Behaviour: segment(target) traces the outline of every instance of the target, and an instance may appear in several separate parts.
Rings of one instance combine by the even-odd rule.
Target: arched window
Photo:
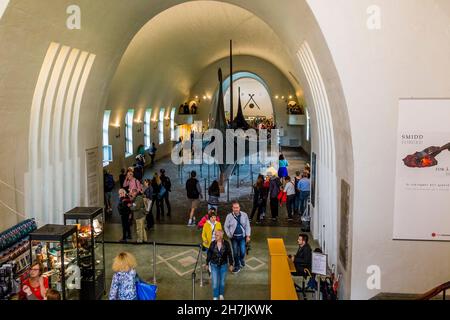
[[[144,119],[144,146],[146,150],[150,148],[151,144],[151,116],[152,110],[151,108],[147,108],[145,112]]]
[[[175,133],[175,114],[176,108],[172,108],[170,116],[170,123],[171,137],[171,141],[175,141],[176,140]]]
[[[112,159],[112,149],[110,145],[109,144],[109,125],[111,110],[105,110],[104,113],[102,131],[102,136],[103,156],[103,166],[107,166]]]
[[[128,157],[133,155],[133,123],[134,111],[133,109],[129,109],[126,115],[125,122],[125,151],[125,156]]]
[[[161,108],[159,114],[159,123],[158,127],[159,135],[159,145],[164,144],[164,122],[165,108]]]

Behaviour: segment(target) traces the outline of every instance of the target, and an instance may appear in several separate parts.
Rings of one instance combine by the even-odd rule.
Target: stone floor
[[[170,195],[172,210],[171,218],[167,217],[156,224],[154,229],[148,232],[149,242],[153,241],[157,242],[156,267],[156,280],[158,287],[158,299],[192,299],[192,273],[196,264],[201,240],[201,232],[196,228],[186,226],[188,214],[188,208],[185,191],[185,182],[191,170],[196,170],[203,189],[211,182],[218,173],[214,174],[214,167],[210,166],[208,177],[208,167],[196,165],[184,166],[181,170],[168,159],[159,160],[152,168],[146,168],[145,177],[149,177],[163,167],[172,181],[172,191]],[[294,255],[297,249],[297,237],[300,230],[300,221],[287,222],[286,208],[282,207],[279,211],[279,218],[277,222],[272,222],[270,218],[270,209],[266,216],[265,222],[257,226],[252,224],[252,234],[251,249],[247,258],[247,266],[238,274],[228,274],[225,297],[229,299],[264,300],[269,299],[268,258],[267,238],[283,238],[288,252]],[[124,250],[132,253],[136,256],[138,263],[137,271],[142,278],[149,282],[153,282],[153,246],[149,244],[135,244],[132,240],[127,244],[117,242],[121,237],[121,229],[120,220],[117,210],[117,189],[113,201],[113,213],[107,219],[107,223],[105,227],[105,240],[109,243],[105,244],[107,293],[109,291],[112,275],[111,267],[114,256]],[[230,179],[229,195],[225,193],[221,195],[221,204],[219,208],[219,215],[223,222],[231,206],[231,200],[239,199],[243,211],[250,213],[252,204],[251,185],[256,179],[258,173],[266,169],[261,166],[242,165],[239,171],[239,179],[236,173]],[[308,158],[306,153],[297,149],[282,149],[289,163],[289,174],[294,175],[296,170],[302,170]],[[208,274],[204,273],[204,286],[200,287],[200,267],[196,269],[197,279],[195,290],[196,299],[212,299],[212,292]],[[206,214],[206,203],[204,200],[196,213],[197,219]],[[135,231],[132,227],[132,238],[136,240]],[[316,247],[316,243],[311,243],[312,247]],[[180,171],[184,173],[180,178]]]
[[[162,244],[156,246],[156,282],[158,286],[158,299],[165,300],[189,300],[193,298],[192,279],[192,274],[197,261],[201,234],[199,230],[179,225],[167,225],[157,225],[154,230],[149,233],[149,241],[155,241]],[[235,300],[269,300],[270,294],[268,272],[268,255],[267,238],[284,238],[286,250],[291,254],[295,254],[298,247],[296,241],[299,230],[296,228],[257,226],[252,229],[252,239],[249,254],[246,258],[247,266],[237,274],[228,273],[225,295],[226,299]],[[123,251],[128,251],[136,256],[138,263],[137,272],[145,281],[153,283],[153,246],[149,244],[140,244],[106,243],[105,248],[107,293],[109,291],[112,275],[112,263],[114,256]],[[200,269],[198,264],[196,271],[197,279],[195,287],[195,300],[212,300],[212,291],[210,281],[207,273],[203,273],[203,287],[200,287]],[[107,230],[108,236],[120,233],[120,227],[116,225],[110,225]],[[191,247],[177,245],[177,244],[192,245]],[[313,249],[318,245],[311,243]],[[203,262],[207,256],[203,254]]]

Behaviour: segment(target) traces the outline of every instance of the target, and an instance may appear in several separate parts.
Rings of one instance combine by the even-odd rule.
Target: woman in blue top
[[[283,154],[280,154],[279,159],[279,164],[278,175],[280,178],[287,177],[288,175],[288,171],[287,169],[288,165],[288,161],[285,159]]]
[[[135,257],[131,254],[127,252],[122,252],[117,256],[115,257],[112,268],[114,272],[110,291],[109,296],[109,300],[137,300],[136,285],[136,269],[137,263]]]

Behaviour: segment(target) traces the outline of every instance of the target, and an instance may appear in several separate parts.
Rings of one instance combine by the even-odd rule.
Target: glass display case
[[[60,292],[63,300],[79,299],[79,287],[76,282],[80,280],[77,278],[78,268],[78,261],[79,253],[77,243],[77,239],[78,235],[76,226],[70,226],[47,224],[29,234],[30,246],[30,251],[31,260],[40,262],[44,267],[45,271],[43,276],[47,276],[49,281],[49,287]]]
[[[81,286],[80,299],[85,300],[100,300],[105,293],[106,288],[105,269],[105,263],[104,234],[103,230],[104,222],[104,209],[100,207],[77,207],[64,214],[64,225],[76,225],[78,232],[79,265],[81,273]]]

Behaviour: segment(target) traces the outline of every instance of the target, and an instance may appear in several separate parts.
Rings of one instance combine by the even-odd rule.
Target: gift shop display
[[[100,300],[104,294],[106,289],[105,276],[105,262],[104,258],[105,254],[103,226],[104,224],[104,213],[103,208],[97,207],[77,207],[64,214],[64,225],[76,225],[78,229],[79,266],[81,273],[81,286],[80,299],[85,300]]]
[[[30,257],[30,250],[29,233],[37,229],[36,223],[34,219],[29,219],[23,221],[16,225],[0,233],[0,300],[10,299],[14,299],[20,291],[20,279],[25,274],[29,267],[31,262]]]
[[[78,264],[79,256],[77,241],[78,234],[76,226],[56,225],[48,224],[29,234],[31,243],[30,252],[33,261],[37,261],[44,265],[46,271],[43,275],[48,277],[49,281],[49,287],[60,292],[63,300],[74,300],[79,299],[79,281],[80,281]]]

